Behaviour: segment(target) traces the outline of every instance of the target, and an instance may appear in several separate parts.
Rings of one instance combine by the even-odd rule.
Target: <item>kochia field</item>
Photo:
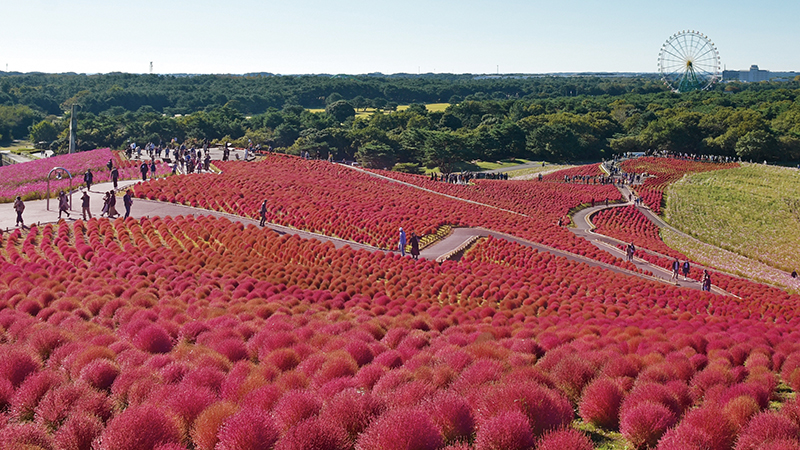
[[[730,281],[731,297],[685,289],[572,261],[498,239],[481,239],[457,261],[416,261],[392,252],[352,250],[208,216],[61,222],[3,234],[0,243],[0,448],[83,449],[592,449],[615,443],[629,448],[714,449],[797,448],[800,443],[800,407],[793,394],[800,386],[799,297],[745,280]],[[191,201],[205,201],[253,215],[256,205],[242,186],[194,192],[196,176],[187,177],[180,194]],[[314,216],[315,221],[380,245],[390,241],[379,236],[380,227]],[[461,220],[529,220],[537,211],[531,208],[523,216],[507,213],[466,212]],[[325,201],[336,201],[353,180],[327,180]],[[397,206],[416,195],[414,188],[386,188],[374,197],[398,196]],[[420,229],[448,218],[420,203]],[[475,195],[512,205],[491,187]],[[144,195],[168,181],[139,185],[136,193]],[[344,201],[336,206],[344,217],[359,217]],[[278,175],[266,166],[256,166],[261,180]],[[537,237],[535,226],[520,221],[528,238]],[[562,189],[568,204],[579,188]],[[293,167],[311,164],[288,158]]]

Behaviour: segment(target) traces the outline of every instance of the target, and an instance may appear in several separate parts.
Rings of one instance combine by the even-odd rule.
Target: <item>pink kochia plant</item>
[[[748,424],[743,428],[736,443],[735,450],[754,450],[763,448],[764,445],[773,443],[779,441],[791,440],[797,442],[800,435],[800,427],[787,417],[773,412],[766,411],[759,414],[752,418]]]
[[[619,425],[619,410],[624,394],[618,382],[609,378],[598,378],[586,387],[583,392],[579,407],[579,412],[584,421],[592,423],[599,427],[611,430],[617,429]]]
[[[654,447],[665,431],[676,424],[676,418],[673,412],[662,404],[648,401],[639,404],[631,408],[623,409],[620,419],[620,430],[624,437],[637,449],[641,448]]]
[[[483,422],[478,429],[475,439],[475,450],[528,450],[534,445],[534,437],[528,423],[528,419],[522,412],[511,410],[502,413]]]
[[[387,412],[375,421],[360,435],[356,444],[356,450],[405,450],[409,449],[422,450],[434,450],[440,448],[443,443],[439,430],[424,411],[417,409],[408,409],[404,408]]]
[[[592,450],[593,446],[591,440],[584,434],[578,430],[566,428],[553,431],[547,433],[538,440],[536,444],[536,450]]]
[[[304,450],[308,449],[321,450],[338,450],[348,448],[351,446],[347,432],[339,426],[327,420],[317,417],[313,417],[305,420],[299,423],[288,431],[275,446],[275,450]]]
[[[169,416],[162,410],[153,405],[146,404],[138,406],[130,407],[111,420],[101,435],[95,441],[92,447],[98,450],[149,450],[154,449],[163,444],[180,443],[181,437],[180,429],[176,420]]]
[[[259,409],[245,408],[225,420],[218,434],[219,441],[214,450],[258,450],[266,448],[271,448],[278,439],[279,434],[274,422],[267,412]]]

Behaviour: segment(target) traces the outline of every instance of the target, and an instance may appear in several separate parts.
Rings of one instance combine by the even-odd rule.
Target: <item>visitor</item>
[[[130,215],[131,207],[133,202],[132,197],[132,193],[130,189],[128,189],[123,197],[123,204],[125,208],[125,213],[124,218],[128,218]]]
[[[24,223],[22,216],[25,206],[22,200],[21,201],[21,196],[17,196],[14,203],[14,209],[16,213],[16,222],[15,226],[22,226],[22,228],[25,228]]]
[[[69,201],[65,192],[61,190],[58,195],[59,201],[59,220],[63,211],[68,217],[70,217],[69,209],[70,205],[69,206]]]
[[[87,191],[83,191],[82,198],[81,196],[82,204],[82,212],[83,220],[86,221],[87,219],[87,214],[90,220],[92,216],[90,209],[90,198]]]
[[[635,253],[635,246],[633,242],[632,242],[628,245],[627,250],[627,259],[628,261],[632,261]]]
[[[150,175],[151,179],[155,178],[156,170],[156,164],[154,159],[152,159],[150,165]]]
[[[711,290],[711,278],[710,273],[706,270],[705,269],[703,273],[702,284],[702,290],[705,291],[710,292]]]
[[[110,192],[112,191],[109,191],[104,194],[103,202],[103,206],[101,212],[101,217],[102,217],[108,214],[109,203],[110,197]]]
[[[262,203],[260,209],[260,227],[264,227],[266,222],[267,206],[267,200],[265,199]]]
[[[690,270],[690,264],[688,260],[684,261],[684,262],[682,266],[682,270],[684,278],[685,281],[686,279],[687,281]]]
[[[116,203],[116,197],[113,191],[109,191],[108,196],[109,194],[108,203],[108,217],[110,218],[114,218],[118,217],[119,213],[117,211],[115,207]]]
[[[677,281],[678,279],[680,268],[680,264],[679,259],[675,258],[672,264],[672,271],[673,271],[671,280],[673,279]]]
[[[797,272],[794,269],[791,274],[791,277],[794,279],[796,279],[798,276]]]
[[[399,248],[401,255],[401,256],[405,256],[405,247],[407,243],[406,235],[402,227],[400,227],[399,230]]]
[[[113,168],[113,159],[109,159],[108,163],[106,165],[109,171],[111,171]]]
[[[90,190],[93,182],[93,175],[90,168],[85,172],[83,179],[84,177],[84,181],[86,184],[87,190],[91,191]]]
[[[114,189],[116,190],[118,188],[118,184],[119,174],[118,169],[114,166],[111,170],[111,177]]]
[[[410,241],[411,249],[410,253],[411,253],[413,259],[416,260],[419,258],[420,252],[419,243],[419,239],[417,235],[413,232],[411,234]]]
[[[143,162],[140,166],[140,170],[142,177],[142,181],[147,181],[148,166],[146,162]]]

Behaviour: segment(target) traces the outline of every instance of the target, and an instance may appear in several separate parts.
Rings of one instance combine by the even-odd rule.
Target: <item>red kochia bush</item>
[[[181,435],[179,427],[176,421],[162,410],[152,405],[144,404],[138,406],[130,407],[111,420],[104,431],[96,440],[93,447],[98,450],[152,450],[163,444],[180,443]]]
[[[318,413],[321,407],[320,401],[312,394],[306,391],[295,390],[285,393],[275,406],[273,413],[275,418],[275,422],[279,430],[285,431],[301,421]]]
[[[111,360],[100,358],[92,361],[82,368],[79,378],[97,389],[105,390],[110,389],[114,381],[120,372],[119,366]]]
[[[418,409],[398,409],[386,413],[373,422],[359,437],[355,447],[358,450],[436,450],[444,444],[438,429],[425,412]]]
[[[339,450],[349,448],[351,445],[348,435],[343,428],[329,421],[319,418],[309,418],[299,423],[288,431],[275,446],[275,450],[305,450],[309,449],[320,450]]]
[[[619,410],[624,394],[621,388],[617,382],[609,378],[598,378],[586,387],[583,392],[579,406],[579,412],[584,421],[592,423],[599,427],[611,430],[617,429],[619,422]]]
[[[624,437],[636,448],[640,448],[653,447],[666,430],[676,424],[676,417],[670,409],[659,403],[654,403],[647,401],[630,408],[623,409],[620,419],[620,430]]]
[[[15,450],[33,449],[50,450],[54,449],[51,438],[43,427],[33,423],[21,423],[17,424],[9,424],[0,431],[0,448],[4,449]]]
[[[356,436],[364,431],[374,418],[376,417],[383,411],[384,407],[380,400],[369,392],[362,392],[355,389],[347,389],[338,393],[331,399],[327,402],[320,413],[320,417],[343,428],[348,434],[351,439],[355,440]]]
[[[160,326],[154,324],[152,325],[148,325],[137,332],[133,340],[133,344],[138,348],[149,353],[168,353],[172,348],[172,342],[170,337],[166,331]]]
[[[592,450],[593,446],[591,440],[583,433],[575,429],[561,429],[553,431],[547,433],[538,440],[536,444],[536,450]]]
[[[40,363],[30,354],[19,348],[4,345],[0,347],[0,379],[7,379],[16,388],[23,382],[26,377],[40,368]]]
[[[534,437],[529,426],[527,417],[519,411],[510,410],[502,413],[485,421],[480,425],[475,438],[475,450],[528,450],[534,445]]]
[[[732,425],[726,421],[723,414],[717,407],[703,407],[690,410],[676,427],[666,432],[659,442],[657,450],[687,450],[691,449],[714,450],[727,450],[731,448],[735,435],[735,431]]]
[[[279,434],[274,422],[268,413],[260,409],[252,408],[246,408],[227,418],[220,429],[218,437],[219,441],[214,448],[218,450],[251,450],[270,449],[278,439]]]
[[[82,412],[71,415],[58,430],[54,437],[55,446],[59,449],[66,450],[90,450],[92,442],[103,430],[103,424],[98,417],[88,413]]]
[[[191,431],[191,437],[195,447],[199,450],[213,450],[218,441],[218,433],[221,426],[226,419],[234,414],[238,409],[235,404],[223,401],[214,404],[205,409],[196,419]]]
[[[753,450],[760,449],[762,445],[768,444],[778,440],[787,439],[797,440],[800,433],[800,428],[789,418],[770,411],[765,411],[752,418],[740,433],[735,446],[735,450]]]
[[[431,399],[427,407],[430,411],[431,418],[440,429],[445,442],[451,442],[461,440],[466,440],[472,435],[474,427],[474,420],[468,404],[464,398],[450,391],[445,391],[437,394]]]

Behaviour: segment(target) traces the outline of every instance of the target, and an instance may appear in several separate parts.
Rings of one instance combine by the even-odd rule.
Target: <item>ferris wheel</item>
[[[659,72],[664,83],[675,92],[684,92],[707,89],[720,78],[720,57],[717,49],[711,40],[703,34],[696,31],[682,31],[670,37],[662,47],[659,54]]]

